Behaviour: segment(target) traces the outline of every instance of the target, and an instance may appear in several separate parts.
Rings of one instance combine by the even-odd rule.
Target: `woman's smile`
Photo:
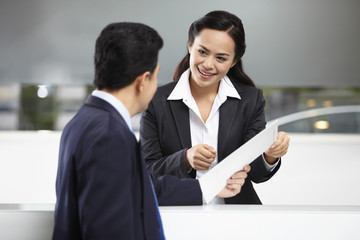
[[[191,79],[198,87],[205,88],[209,87],[214,88],[217,92],[217,87],[220,81],[227,73],[232,66],[233,66],[235,53],[235,42],[226,31],[221,31],[210,29],[203,29],[200,33],[194,40],[193,44],[188,46],[190,57],[189,62],[191,74]]]
[[[197,68],[200,74],[203,78],[210,78],[216,75],[216,73],[210,73],[204,70],[201,70],[199,67]]]

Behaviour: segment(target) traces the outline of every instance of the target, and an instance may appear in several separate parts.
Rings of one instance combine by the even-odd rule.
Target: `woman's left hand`
[[[271,146],[268,150],[266,150],[264,155],[267,162],[271,165],[275,163],[278,158],[283,156],[287,153],[289,145],[290,139],[285,132],[279,132],[277,137],[277,141],[273,144]]]

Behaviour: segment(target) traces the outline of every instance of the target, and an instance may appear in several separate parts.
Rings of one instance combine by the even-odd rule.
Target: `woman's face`
[[[226,33],[228,32],[209,29],[203,29],[198,36],[194,39],[194,43],[188,47],[190,55],[190,67],[192,84],[196,83],[197,86],[202,88],[218,86],[219,81],[225,76],[231,67],[235,65],[234,56],[235,58],[235,43],[231,37]]]

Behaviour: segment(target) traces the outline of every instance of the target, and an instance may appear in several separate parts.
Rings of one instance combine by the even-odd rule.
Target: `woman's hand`
[[[227,180],[227,184],[226,187],[222,189],[222,190],[217,196],[217,197],[226,198],[232,197],[240,193],[241,189],[241,188],[245,182],[245,180],[247,176],[247,174],[250,170],[250,165],[246,165],[243,169],[242,171],[237,172],[231,176],[232,177]]]
[[[278,134],[277,141],[267,150],[265,152],[264,156],[266,161],[271,165],[272,165],[276,162],[278,158],[283,156],[287,153],[289,145],[290,139],[285,132],[279,132]]]
[[[185,158],[186,163],[186,167],[189,169],[191,165],[191,167],[196,170],[208,170],[210,166],[215,159],[216,155],[216,150],[212,147],[208,145],[204,144],[199,144],[190,148],[186,151],[186,160]]]

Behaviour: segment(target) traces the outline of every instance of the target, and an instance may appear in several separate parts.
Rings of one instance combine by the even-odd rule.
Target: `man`
[[[101,33],[96,42],[95,57],[95,75],[94,84],[97,90],[92,93],[79,111],[63,130],[60,146],[59,163],[56,184],[57,203],[56,203],[53,239],[164,239],[161,221],[158,211],[157,200],[160,205],[199,205],[203,204],[202,191],[206,191],[206,183],[192,179],[181,180],[171,176],[167,176],[157,179],[149,175],[141,155],[140,146],[131,128],[130,121],[131,116],[146,109],[157,88],[157,76],[159,71],[158,58],[158,53],[163,44],[162,39],[155,30],[145,25],[137,23],[114,23],[107,26]],[[231,197],[238,193],[251,167],[246,166],[243,171],[236,173],[228,181],[228,185],[217,195],[223,197]]]

